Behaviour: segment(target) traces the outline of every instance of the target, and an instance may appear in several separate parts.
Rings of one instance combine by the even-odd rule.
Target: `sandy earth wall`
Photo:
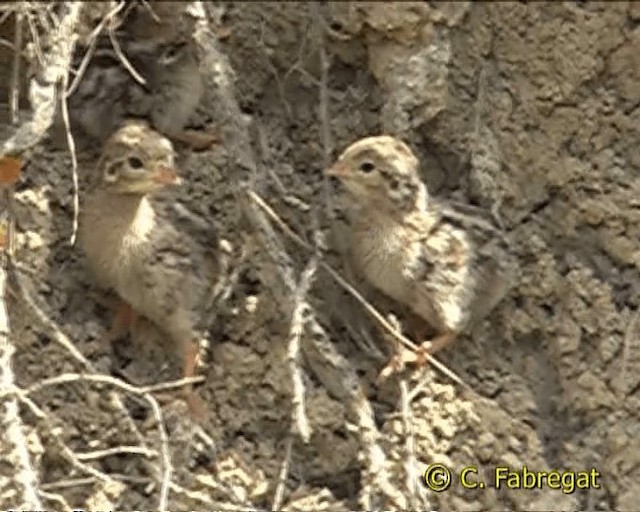
[[[196,127],[220,125],[224,142],[206,152],[179,155],[187,186],[176,193],[179,201],[218,224],[234,255],[234,282],[212,325],[200,373],[206,379],[198,390],[209,406],[203,425],[193,425],[175,392],[159,393],[174,472],[168,508],[271,508],[275,503],[288,510],[344,510],[370,507],[454,510],[637,510],[640,476],[640,368],[638,307],[640,298],[640,3],[599,3],[341,2],[322,4],[241,2],[206,5],[222,64],[210,62],[208,95],[191,124]],[[301,364],[308,422],[312,430],[308,445],[291,433],[292,383],[286,351],[290,340],[291,296],[261,234],[243,209],[236,190],[247,181],[305,240],[313,241],[314,226],[327,234],[327,262],[340,269],[335,245],[349,243],[328,230],[332,195],[320,173],[327,160],[358,137],[383,132],[399,134],[421,157],[423,177],[433,195],[479,205],[491,211],[512,236],[521,272],[516,287],[482,326],[437,357],[470,387],[470,391],[431,367],[376,385],[376,376],[388,356],[375,321],[320,268],[307,297],[313,314],[347,369],[338,379],[353,378],[375,430],[390,491],[369,474],[374,466],[351,399],[335,388],[307,350]],[[16,382],[23,389],[56,375],[87,371],[58,341],[62,332],[91,364],[93,370],[140,386],[178,378],[179,364],[166,343],[103,345],[109,316],[76,248],[69,246],[73,197],[69,154],[45,141],[31,151],[24,174],[16,189],[17,253],[25,287],[54,325],[45,325],[28,305],[8,293]],[[133,453],[103,456],[85,463],[114,478],[105,482],[72,464],[63,447],[82,453],[118,446],[145,446],[157,452],[161,440],[153,413],[143,396],[82,381],[35,390],[31,397],[48,415],[45,421],[23,404],[20,408],[40,488],[63,497],[72,508],[157,509],[161,455]],[[455,471],[474,464],[488,483],[496,466],[599,471],[601,488],[565,494],[557,490],[464,489],[459,483],[439,494],[409,485],[433,462],[449,464]],[[312,256],[274,229],[297,281]],[[16,507],[11,467],[0,470],[0,508]],[[82,197],[85,176],[94,161],[90,155],[80,155]],[[307,327],[301,344],[312,345],[318,337]],[[408,477],[407,455],[415,453],[415,475]],[[402,408],[402,385],[409,387],[410,406]],[[288,460],[287,476],[278,487],[283,461]],[[43,494],[47,508],[62,506]],[[161,342],[163,338],[150,327],[148,336]]]

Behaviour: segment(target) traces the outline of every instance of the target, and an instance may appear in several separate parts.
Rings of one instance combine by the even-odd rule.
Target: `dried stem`
[[[111,448],[82,453],[76,453],[78,460],[83,461],[93,460],[114,455],[127,454],[136,454],[143,455],[148,458],[153,458],[158,456],[158,452],[144,447],[136,446],[119,446]]]
[[[293,437],[291,434],[287,439],[284,458],[281,467],[278,477],[278,482],[276,489],[272,506],[272,510],[281,510],[284,497],[284,493],[286,485],[286,481],[288,477],[291,460],[293,441]]]
[[[66,512],[70,512],[73,510],[65,499],[61,495],[40,490],[39,493],[41,497],[47,500],[57,503],[59,507],[58,509]]]
[[[11,123],[15,125],[19,121],[18,117],[20,93],[20,75],[21,55],[23,43],[23,37],[24,15],[22,10],[18,10],[15,15],[15,19],[14,50],[11,80],[10,99],[9,103],[10,107],[10,115]]]
[[[116,54],[125,68],[139,84],[146,85],[147,82],[133,66],[123,52],[115,34],[112,23],[108,25],[108,32],[111,43]]]
[[[126,5],[125,2],[118,2],[115,7],[104,16],[88,37],[89,46],[82,59],[71,85],[65,90],[64,96],[67,98],[73,94],[77,88],[89,64],[97,46],[98,38],[106,26],[123,8]]]
[[[71,131],[67,97],[64,93],[60,98],[62,116],[64,124],[68,148],[71,156],[72,166],[73,198],[73,208],[72,231],[70,242],[71,246],[75,244],[78,229],[79,207],[78,174],[78,165],[76,151],[75,141]],[[67,91],[68,87],[69,74],[68,73],[63,76],[63,90]]]
[[[289,342],[287,358],[292,382],[292,426],[296,427],[298,433],[305,443],[309,442],[311,432],[305,410],[304,383],[300,366],[300,340],[304,331],[306,303],[305,298],[311,287],[318,265],[318,257],[314,256],[311,260],[302,275],[300,283],[294,296],[294,302],[290,328]]]

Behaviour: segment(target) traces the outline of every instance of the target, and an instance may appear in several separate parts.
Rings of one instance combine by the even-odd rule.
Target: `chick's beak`
[[[156,170],[153,177],[154,182],[164,185],[179,185],[182,181],[174,169],[169,167],[163,166],[159,166]]]
[[[329,177],[344,178],[348,173],[348,166],[343,162],[338,161],[330,167],[325,170],[324,174]]]

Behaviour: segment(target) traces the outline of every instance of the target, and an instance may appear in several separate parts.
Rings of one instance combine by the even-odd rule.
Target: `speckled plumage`
[[[362,139],[348,147],[326,173],[339,179],[348,195],[347,210],[351,225],[351,260],[356,270],[372,285],[396,301],[405,305],[439,333],[453,337],[486,316],[508,292],[515,278],[516,266],[505,236],[474,207],[450,204],[429,197],[426,186],[419,177],[419,161],[408,146],[389,135]]]
[[[211,227],[206,246],[178,226],[170,203],[154,200],[153,193],[166,185],[177,182],[177,177],[173,172],[173,148],[168,140],[142,122],[128,122],[107,141],[99,165],[101,180],[89,195],[82,211],[80,239],[89,264],[100,286],[113,289],[136,312],[152,321],[171,337],[183,356],[186,376],[193,374],[193,361],[189,360],[202,334],[204,315],[209,304],[217,270],[215,230]]]
[[[103,49],[96,52],[77,89],[69,99],[70,120],[74,131],[90,136],[94,140],[101,143],[126,119],[132,117],[150,120],[155,128],[171,137],[182,130],[199,103],[203,93],[203,86],[195,49],[192,42],[166,43],[145,42],[138,44],[130,43],[126,48],[128,58],[134,68],[146,81],[145,85],[138,83],[111,49]]]
[[[163,2],[153,6],[158,13],[153,15],[140,6],[132,10],[114,34],[122,53],[134,69],[144,80],[141,84],[125,66],[113,47],[111,40],[105,33],[98,38],[97,47],[77,87],[68,100],[70,119],[73,132],[83,138],[83,142],[102,144],[126,119],[135,118],[148,120],[156,130],[173,139],[190,142],[183,134],[183,129],[201,101],[204,91],[204,87],[197,44],[193,38],[194,24],[180,3],[173,3],[173,10],[165,8]]]

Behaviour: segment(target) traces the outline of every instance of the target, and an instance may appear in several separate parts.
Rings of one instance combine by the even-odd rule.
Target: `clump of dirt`
[[[321,175],[327,159],[361,136],[387,132],[404,138],[421,158],[423,178],[432,194],[481,206],[491,211],[511,235],[521,271],[515,288],[484,324],[438,357],[472,388],[462,388],[432,367],[407,374],[411,414],[402,413],[398,378],[379,385],[374,381],[388,354],[373,320],[320,269],[309,300],[339,353],[350,363],[373,410],[390,481],[418,508],[465,510],[636,509],[640,466],[636,463],[640,364],[636,346],[639,336],[640,270],[640,113],[636,91],[640,90],[640,11],[636,3],[522,3],[358,2],[318,4],[239,2],[205,6],[221,51],[228,59],[242,120],[228,118],[215,87],[223,68],[210,67],[210,91],[191,124],[220,126],[226,141],[204,153],[180,153],[186,186],[175,199],[217,225],[230,246],[236,278],[212,325],[200,372],[204,380],[197,390],[209,406],[205,423],[195,427],[176,391],[160,395],[176,486],[170,490],[170,509],[218,504],[271,509],[276,491],[282,492],[281,508],[292,510],[343,510],[361,508],[370,482],[351,407],[303,360],[306,409],[312,432],[308,445],[291,435],[292,387],[287,354],[291,320],[290,297],[277,286],[277,266],[244,216],[236,186],[247,178],[230,125],[241,122],[248,126],[258,171],[252,178],[257,190],[297,233],[309,241],[328,221],[332,193]],[[17,256],[30,296],[96,370],[141,386],[179,377],[174,352],[161,343],[104,345],[109,316],[76,248],[70,246],[73,189],[68,154],[44,144],[34,150],[16,194]],[[151,409],[143,396],[83,381],[34,390],[32,398],[50,417],[45,427],[26,406],[22,412],[34,440],[32,450],[42,488],[62,495],[73,508],[102,502],[121,509],[157,508],[158,480],[145,456],[135,453],[111,455],[87,462],[125,485],[111,490],[68,462],[57,439],[78,453],[147,442],[155,451],[161,438]],[[489,483],[496,467],[599,471],[601,487],[567,494],[559,490],[466,489],[455,481],[447,492],[431,493],[419,483],[417,499],[408,490],[432,463],[444,463],[456,473],[470,465]],[[12,338],[17,348],[13,363],[18,385],[27,388],[53,376],[87,370],[59,344],[51,327],[34,318],[33,308],[10,298]],[[312,256],[285,241],[297,272]],[[335,246],[349,241],[327,238],[329,262],[339,267]],[[81,193],[94,161],[88,155],[82,162]],[[407,421],[412,429],[413,448],[407,448]],[[280,476],[289,448],[291,454],[284,480]],[[148,337],[163,340],[150,326]]]

